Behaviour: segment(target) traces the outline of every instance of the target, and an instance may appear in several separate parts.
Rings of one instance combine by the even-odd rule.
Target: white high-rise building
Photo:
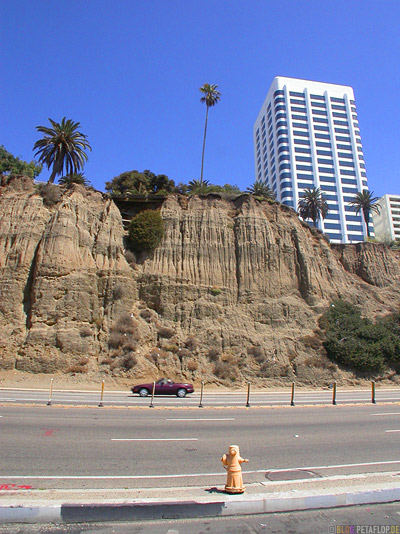
[[[277,200],[297,210],[298,202],[306,188],[320,188],[329,206],[329,214],[317,224],[333,243],[347,243],[363,241],[367,234],[365,224],[360,213],[356,215],[355,208],[349,205],[356,193],[368,188],[363,152],[353,90],[351,87],[284,77],[276,77],[273,81],[254,126],[254,139],[256,179],[265,181],[275,191]],[[373,226],[371,221],[369,230],[373,236]]]
[[[385,194],[377,203],[380,209],[380,214],[372,213],[372,216],[375,229],[375,236],[378,241],[390,243],[395,240],[400,240],[400,195],[391,195]]]

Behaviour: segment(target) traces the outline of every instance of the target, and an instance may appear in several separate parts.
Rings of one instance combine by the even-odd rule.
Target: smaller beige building
[[[387,194],[381,197],[377,203],[380,209],[380,214],[372,213],[373,223],[374,223],[375,235],[377,241],[390,243],[395,240],[400,240],[400,195],[391,195]]]

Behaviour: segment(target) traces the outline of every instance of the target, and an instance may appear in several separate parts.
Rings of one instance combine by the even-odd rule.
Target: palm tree
[[[86,187],[90,185],[90,183],[86,178],[83,172],[80,172],[76,173],[71,173],[60,178],[59,177],[58,183],[62,185],[66,185],[67,187],[71,187],[73,183],[74,184],[78,184],[82,185]]]
[[[200,182],[203,183],[203,174],[204,156],[206,136],[208,117],[208,112],[209,108],[217,104],[220,98],[221,93],[217,89],[218,86],[215,84],[204,84],[199,90],[204,94],[200,99],[202,103],[206,103],[206,116],[204,134],[202,156],[201,173]]]
[[[299,200],[298,205],[298,209],[300,216],[304,219],[311,219],[315,227],[317,226],[317,220],[321,218],[324,219],[328,213],[329,209],[328,205],[321,192],[320,188],[314,188],[310,189],[305,189],[303,197]]]
[[[371,212],[380,213],[380,207],[376,204],[379,199],[378,197],[373,197],[373,192],[371,192],[366,189],[365,188],[362,192],[358,192],[355,196],[353,200],[348,205],[355,206],[357,215],[361,211],[362,211],[364,219],[366,225],[367,233],[368,238],[370,238],[370,232],[369,228],[370,216]]]
[[[246,189],[246,192],[255,196],[263,197],[271,200],[275,200],[276,197],[274,191],[267,185],[266,181],[261,180],[257,179],[251,186]]]
[[[197,194],[201,194],[207,192],[207,188],[210,184],[208,180],[199,180],[195,179],[188,182],[187,189],[188,192]]]
[[[48,182],[53,183],[56,175],[62,175],[65,166],[67,174],[79,172],[87,159],[86,149],[92,150],[87,140],[87,136],[78,131],[80,124],[64,117],[60,124],[49,118],[52,128],[41,126],[35,128],[40,132],[45,134],[43,138],[37,141],[32,149],[37,151],[34,156],[40,155],[39,162],[44,163],[48,169],[52,166],[52,172]]]

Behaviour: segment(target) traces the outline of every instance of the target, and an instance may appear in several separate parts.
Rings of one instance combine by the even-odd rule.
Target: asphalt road
[[[55,383],[50,397],[50,390],[36,390],[0,388],[0,404],[21,404],[19,403],[46,405],[50,399],[52,405],[76,405],[97,406],[101,400],[101,386],[97,392],[58,390]],[[203,394],[202,403],[204,407],[232,407],[247,406],[247,387],[241,391],[227,392],[217,392],[209,390],[205,387]],[[249,402],[251,406],[281,406],[290,405],[292,400],[291,387],[286,390],[272,392],[268,391],[256,391],[250,390]],[[111,406],[148,407],[151,401],[150,397],[142,398],[127,391],[109,391],[105,390],[103,398],[103,406]],[[296,388],[294,394],[294,405],[310,405],[315,404],[332,405],[334,398],[333,389],[307,390]],[[337,388],[335,398],[336,404],[372,403],[372,388],[367,388],[356,390],[349,390]],[[197,391],[183,399],[179,399],[174,396],[155,396],[153,406],[179,407],[186,406],[195,407],[200,405],[200,392]],[[400,402],[400,388],[383,389],[375,386],[375,403],[383,403]]]
[[[214,486],[221,483],[225,474],[219,460],[230,444],[239,444],[242,456],[251,460],[244,468],[246,483],[270,480],[288,480],[301,477],[322,477],[370,472],[398,472],[400,468],[400,405],[380,405],[362,406],[291,407],[258,409],[152,409],[76,408],[0,406],[0,489],[12,484],[19,486],[28,485],[34,488],[112,488],[189,486],[201,485]]]

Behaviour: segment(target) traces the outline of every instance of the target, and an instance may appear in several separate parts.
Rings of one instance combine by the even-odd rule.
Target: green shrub
[[[217,295],[221,294],[222,290],[219,287],[213,286],[210,291],[213,296],[217,296]]]
[[[358,370],[366,372],[381,372],[387,364],[398,367],[400,363],[400,313],[379,319],[374,323],[368,319],[362,317],[360,309],[345,301],[337,300],[332,304],[330,308],[322,317],[319,325],[324,329],[325,337],[323,344],[330,358],[340,364]]]
[[[159,211],[151,210],[144,210],[134,217],[129,224],[128,245],[136,252],[151,252],[155,250],[160,243],[164,235],[164,223]]]
[[[168,339],[172,338],[175,334],[175,330],[172,329],[167,327],[162,326],[160,327],[159,327],[157,332],[159,337]]]

